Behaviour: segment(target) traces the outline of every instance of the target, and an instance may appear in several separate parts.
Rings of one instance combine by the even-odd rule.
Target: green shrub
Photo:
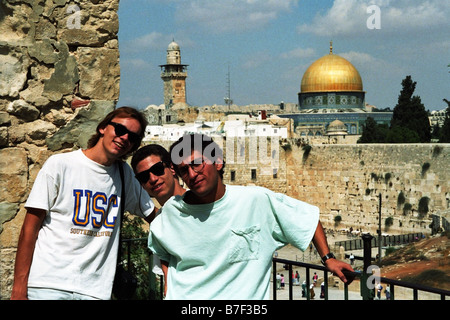
[[[423,178],[424,177],[426,173],[429,169],[430,167],[430,163],[427,162],[423,164],[422,166],[422,170],[421,174]]]
[[[342,217],[340,215],[336,215],[334,218],[335,225],[337,225],[342,221]]]
[[[426,197],[422,197],[419,201],[418,207],[418,211],[420,216],[421,217],[425,216],[428,212],[429,211],[429,207],[428,206],[430,198]]]
[[[409,203],[405,203],[403,209],[403,214],[405,215],[409,212],[407,211],[411,211],[412,207],[413,206]]]
[[[399,207],[403,204],[405,203],[406,199],[404,193],[401,191],[398,196],[397,203],[398,207]]]
[[[394,221],[392,217],[387,217],[385,220],[385,227],[390,228],[388,227],[392,226]]]

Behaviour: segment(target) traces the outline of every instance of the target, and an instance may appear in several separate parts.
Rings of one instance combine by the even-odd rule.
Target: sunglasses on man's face
[[[150,173],[151,173],[157,176],[162,176],[164,173],[165,168],[164,163],[161,161],[150,167],[150,168],[135,175],[136,179],[142,184],[145,184],[150,178]]]
[[[123,136],[126,134],[128,134],[128,139],[131,143],[135,143],[139,142],[141,138],[140,137],[138,134],[130,131],[123,125],[118,123],[113,122],[109,122],[108,124],[113,126],[114,127],[114,131],[117,137],[118,136]]]

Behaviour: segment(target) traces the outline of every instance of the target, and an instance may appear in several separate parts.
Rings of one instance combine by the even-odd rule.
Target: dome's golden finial
[[[334,53],[332,52],[333,48],[332,43],[332,39],[330,42],[330,54]]]

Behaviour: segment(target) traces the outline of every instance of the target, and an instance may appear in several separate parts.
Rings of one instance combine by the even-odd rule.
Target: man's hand
[[[334,259],[329,259],[325,261],[325,265],[327,269],[335,275],[339,277],[342,281],[348,285],[354,280],[353,276],[347,278],[343,273],[343,271],[347,271],[354,272],[353,268],[348,264],[342,261],[332,258]]]

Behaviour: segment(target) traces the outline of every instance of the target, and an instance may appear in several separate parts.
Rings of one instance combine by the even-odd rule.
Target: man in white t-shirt
[[[128,155],[139,147],[146,125],[146,120],[139,111],[129,107],[121,107],[109,113],[97,127],[96,134],[89,140],[87,149],[54,155],[47,160],[38,174],[25,206],[27,212],[19,239],[15,265],[14,282],[11,299],[110,299],[111,295],[117,260],[120,228],[120,206],[131,213],[140,216],[150,222],[154,216],[155,206],[148,195],[134,178],[131,168],[124,164],[125,203],[121,202],[122,181],[119,169],[120,162]]]
[[[341,271],[353,269],[346,263],[336,260],[329,250],[324,232],[319,219],[319,208],[265,188],[228,185],[223,184],[223,176],[224,164],[222,150],[207,136],[195,134],[185,136],[171,146],[171,157],[177,172],[189,189],[184,195],[170,198],[165,204],[160,215],[151,223],[149,237],[149,248],[168,264],[167,299],[268,299],[270,292],[270,280],[273,252],[289,243],[302,250],[306,249],[312,239],[326,267],[341,278],[344,282],[349,282]]]

